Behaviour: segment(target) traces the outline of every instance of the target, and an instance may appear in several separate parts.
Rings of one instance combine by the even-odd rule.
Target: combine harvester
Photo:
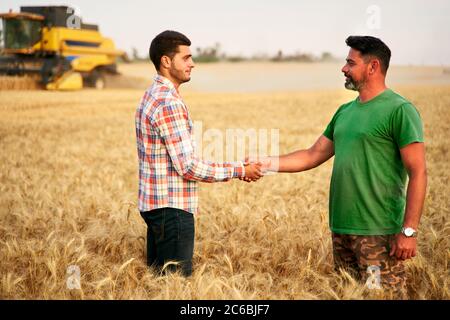
[[[118,57],[128,60],[125,52],[116,49],[112,40],[102,36],[96,25],[82,23],[81,19],[73,14],[75,10],[66,6],[22,6],[19,13],[12,12],[0,14],[3,24],[3,43],[0,58],[0,75],[15,76],[33,75],[38,78],[43,87],[49,90],[76,90],[85,87],[92,87],[102,90],[106,85],[107,75],[118,74],[116,62]]]

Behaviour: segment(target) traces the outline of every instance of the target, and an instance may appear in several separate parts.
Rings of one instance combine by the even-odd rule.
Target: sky
[[[370,35],[379,37],[389,46],[392,52],[391,63],[399,65],[450,65],[450,0],[390,0],[352,0],[342,1],[320,0],[270,0],[229,0],[225,1],[203,0],[182,1],[178,0],[157,1],[147,0],[112,1],[100,0],[41,1],[35,0],[1,0],[0,5],[0,12],[19,11],[20,6],[33,5],[66,5],[74,7],[79,12],[85,23],[99,24],[102,35],[113,38],[117,47],[130,53],[134,46],[141,56],[147,56],[151,40],[159,33],[168,29],[182,32],[191,39],[193,52],[199,47],[205,48],[219,42],[221,50],[230,55],[240,55],[249,56],[265,54],[273,55],[281,49],[285,55],[298,52],[319,55],[326,50],[336,56],[344,58],[349,52],[344,40],[350,35]]]

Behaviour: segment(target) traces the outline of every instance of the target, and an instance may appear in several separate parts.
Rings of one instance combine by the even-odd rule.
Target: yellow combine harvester
[[[51,90],[73,90],[80,89],[84,86],[94,87],[100,89],[106,86],[106,74],[117,74],[116,59],[121,56],[126,60],[126,56],[124,52],[116,49],[112,40],[102,36],[96,25],[82,23],[81,19],[73,14],[74,9],[64,6],[34,6],[32,7],[21,7],[19,13],[12,12],[0,14],[0,17],[3,21],[3,44],[0,57],[0,74],[7,75],[14,75],[37,74],[45,88]]]

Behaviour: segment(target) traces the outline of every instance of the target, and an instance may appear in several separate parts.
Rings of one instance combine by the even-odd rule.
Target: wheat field
[[[8,76],[0,75],[0,90],[39,90],[42,86],[39,82],[39,78],[36,76],[32,76],[28,75],[24,76]]]
[[[390,299],[395,297],[376,290],[368,290],[345,273],[333,271],[330,233],[328,226],[328,192],[332,160],[318,168],[304,173],[267,176],[256,183],[247,184],[238,180],[200,186],[200,211],[196,218],[196,236],[193,277],[186,279],[176,274],[159,276],[150,271],[145,264],[145,245],[146,227],[137,210],[137,158],[134,127],[134,112],[143,90],[110,89],[102,91],[86,90],[75,92],[20,91],[0,91],[0,299],[373,299]],[[449,218],[449,160],[447,135],[450,121],[450,86],[403,86],[393,88],[415,103],[422,116],[425,126],[429,186],[420,228],[418,256],[407,263],[409,275],[408,292],[410,299],[449,299],[450,222]],[[266,93],[239,93],[233,94],[189,92],[182,93],[193,118],[203,122],[204,128],[280,128],[280,153],[309,147],[321,133],[339,105],[355,97],[354,93],[343,90]],[[80,273],[80,289],[70,289],[67,284],[70,265],[78,266]]]

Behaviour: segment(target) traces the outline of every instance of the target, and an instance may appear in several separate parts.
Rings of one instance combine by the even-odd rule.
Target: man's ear
[[[371,74],[375,74],[379,69],[380,71],[380,64],[379,60],[375,59],[373,59],[370,61],[369,68],[369,73]]]
[[[161,57],[161,66],[167,69],[169,69],[171,65],[171,58],[168,56],[165,55]]]

